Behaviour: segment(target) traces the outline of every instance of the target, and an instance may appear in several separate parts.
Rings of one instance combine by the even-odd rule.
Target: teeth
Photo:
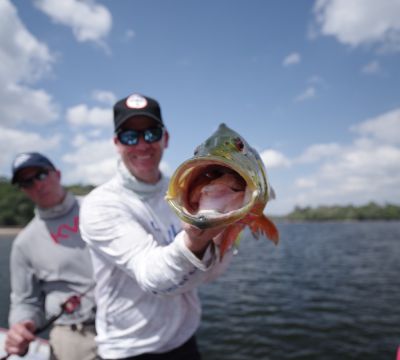
[[[135,157],[139,160],[145,160],[151,158],[151,155],[143,155],[141,156],[137,156]]]

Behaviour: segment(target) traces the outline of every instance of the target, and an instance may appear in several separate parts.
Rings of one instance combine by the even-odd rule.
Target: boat
[[[28,353],[23,357],[15,355],[10,355],[6,360],[16,360],[20,359],[29,360],[50,360],[50,346],[48,340],[38,337],[30,344]],[[6,356],[7,354],[5,350],[5,346],[6,334],[8,329],[0,327],[0,360]]]

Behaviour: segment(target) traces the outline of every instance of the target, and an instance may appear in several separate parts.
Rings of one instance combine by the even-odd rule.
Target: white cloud
[[[61,138],[59,135],[54,135],[50,137],[45,137],[37,133],[24,130],[17,130],[2,126],[0,126],[0,165],[1,163],[0,172],[3,174],[10,174],[11,163],[15,155],[18,153],[26,151],[37,151],[47,153],[51,153],[51,150],[55,149],[60,144]]]
[[[309,147],[299,159],[304,160],[323,160],[319,167],[308,175],[302,176],[295,180],[295,185],[298,190],[294,198],[297,205],[346,204],[350,203],[362,204],[372,200],[383,203],[397,201],[400,197],[400,109],[396,109],[372,119],[366,120],[350,129],[361,136],[354,139],[350,145],[340,146],[336,144],[321,144]],[[296,162],[293,166],[301,166],[302,162]]]
[[[129,41],[129,40],[133,39],[136,35],[135,31],[131,29],[127,29],[129,30],[126,30],[125,35],[125,40]]]
[[[378,44],[385,50],[400,51],[400,2],[396,0],[317,0],[314,7],[317,22],[320,27],[320,32],[324,35],[328,35],[336,37],[339,42],[355,47],[365,44]]]
[[[367,136],[373,139],[375,139],[381,142],[385,142],[393,144],[400,144],[400,108],[390,111],[385,113],[379,116],[365,121],[360,124],[351,127],[351,130],[356,132],[364,136]]]
[[[268,149],[260,153],[260,156],[263,161],[265,165],[268,169],[271,168],[286,167],[290,166],[290,162],[288,158],[287,158],[281,153],[275,150]]]
[[[302,155],[296,160],[296,162],[305,163],[309,163],[316,162],[322,159],[331,157],[336,155],[340,152],[341,148],[338,144],[334,143],[328,144],[317,144],[313,145],[306,149]]]
[[[58,107],[54,104],[51,96],[43,90],[38,90],[27,87],[14,84],[9,84],[4,88],[0,90],[0,116],[3,124],[14,126],[24,122],[27,123],[37,124],[39,125],[48,123],[54,120],[58,117]]]
[[[314,179],[306,178],[299,178],[295,181],[295,185],[299,188],[314,188],[317,184],[317,183]]]
[[[309,201],[313,203],[327,204],[353,202],[354,203],[364,203],[372,200],[381,201],[390,201],[400,198],[400,169],[398,165],[400,162],[400,149],[392,146],[375,146],[368,148],[362,148],[355,146],[350,147],[346,152],[326,163],[314,174],[306,179],[315,184],[308,196]]]
[[[285,58],[283,61],[283,66],[288,66],[296,64],[300,62],[301,61],[301,57],[299,53],[295,52],[294,52],[285,57]]]
[[[110,179],[115,174],[117,161],[117,153],[112,140],[110,136],[110,139],[79,143],[79,138],[75,145],[80,145],[75,152],[63,156],[63,160],[65,163],[73,165],[66,175],[64,173],[65,183],[77,183],[98,185]]]
[[[32,88],[32,84],[50,72],[54,61],[54,57],[50,52],[47,46],[36,39],[25,27],[20,20],[16,9],[12,3],[8,0],[4,0],[0,2],[0,11],[2,18],[0,26],[0,117],[2,124],[14,125],[24,122],[43,124],[55,120],[58,116],[58,110],[51,96],[43,90]]]
[[[281,182],[277,184],[278,200],[269,204],[267,212],[275,214],[284,214],[289,212],[296,206],[343,205],[353,204],[360,205],[372,201],[380,203],[400,203],[400,108],[396,108],[373,118],[365,120],[349,128],[355,136],[351,142],[346,144],[335,143],[315,144],[307,148],[300,156],[290,159],[283,154],[269,150],[261,154],[268,168],[274,167],[274,160],[278,169],[269,175],[281,174]],[[264,158],[266,154],[270,155],[269,160]]]
[[[0,3],[0,12],[2,15],[2,19],[0,23],[0,80],[2,83],[7,82],[26,82],[30,83],[40,78],[50,70],[54,58],[47,46],[36,39],[25,27],[18,16],[17,10],[9,0],[2,0]]]
[[[317,75],[314,75],[310,77],[307,81],[309,84],[313,84],[318,85],[324,83],[324,81],[322,77]]]
[[[101,108],[95,107],[90,109],[87,105],[81,104],[68,109],[66,115],[66,119],[73,127],[89,126],[112,127],[113,121],[113,114],[111,108]]]
[[[368,74],[370,75],[379,73],[381,70],[380,65],[378,61],[371,61],[371,62],[363,66],[361,70],[362,73]]]
[[[94,99],[99,102],[102,103],[109,105],[113,105],[116,101],[117,99],[114,93],[110,91],[100,90],[94,90],[92,94],[93,99]]]
[[[87,143],[88,139],[87,137],[81,134],[78,134],[72,139],[71,144],[73,147],[78,148],[82,146],[86,143]]]
[[[168,176],[172,176],[173,172],[173,171],[171,167],[168,163],[163,160],[162,160],[160,164],[160,169],[164,174]]]
[[[73,33],[78,42],[82,42],[91,41],[104,46],[104,39],[110,31],[112,24],[112,17],[110,12],[105,6],[98,4],[94,1],[64,0],[63,1],[43,0],[35,0],[35,5],[55,22],[72,28]]]
[[[316,90],[314,86],[308,86],[303,92],[298,95],[295,99],[296,102],[300,102],[314,98],[316,95]]]

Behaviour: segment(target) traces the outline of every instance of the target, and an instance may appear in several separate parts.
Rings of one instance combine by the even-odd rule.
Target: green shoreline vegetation
[[[308,207],[297,207],[289,214],[283,218],[294,221],[328,221],[332,220],[339,221],[353,221],[376,220],[385,220],[389,221],[394,220],[400,220],[400,206],[398,205],[390,204],[380,205],[374,202],[369,202],[368,204],[359,206],[350,205],[344,206],[319,206],[314,208]]]
[[[375,220],[400,220],[400,205],[389,204],[381,205],[371,202],[365,205],[359,206],[348,205],[346,206],[321,206],[313,208],[309,207],[297,207],[290,213],[285,216],[279,216],[275,219],[279,219],[293,221],[352,221]],[[33,216],[34,205],[19,189],[10,184],[10,180],[4,177],[0,177],[0,227],[21,227],[26,225]],[[77,195],[84,195],[91,191],[94,187],[90,185],[72,185],[66,187],[72,192]]]

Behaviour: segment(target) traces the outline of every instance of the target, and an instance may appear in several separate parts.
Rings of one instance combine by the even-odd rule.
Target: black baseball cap
[[[151,118],[155,120],[162,126],[164,125],[161,114],[161,110],[159,104],[156,100],[146,96],[136,93],[131,95],[118,101],[114,106],[114,126],[115,132],[119,129],[124,122],[129,119],[136,116],[146,116]]]
[[[34,167],[50,169],[54,170],[56,168],[51,161],[45,156],[37,152],[24,152],[26,153],[21,153],[16,156],[12,164],[12,178],[11,182],[13,185],[16,181],[17,175],[20,170],[30,167]]]

